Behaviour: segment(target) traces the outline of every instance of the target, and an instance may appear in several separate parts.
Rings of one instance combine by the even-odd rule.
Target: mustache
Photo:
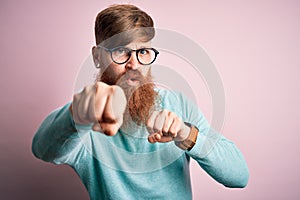
[[[125,81],[129,79],[132,79],[137,80],[141,82],[145,82],[146,78],[144,77],[140,71],[136,70],[129,70],[122,74],[117,78],[117,85],[121,84]]]

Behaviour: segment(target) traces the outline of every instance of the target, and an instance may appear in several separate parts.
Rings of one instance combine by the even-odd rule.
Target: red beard
[[[130,123],[130,122],[134,122],[138,125],[144,125],[154,109],[156,109],[158,102],[158,93],[154,90],[155,86],[153,82],[152,83],[152,78],[149,70],[148,75],[144,76],[138,71],[134,70],[130,70],[115,79],[118,80],[114,80],[109,74],[104,72],[101,77],[100,81],[102,81],[110,85],[116,85],[120,86],[123,90],[127,99],[127,105],[124,116],[123,120],[123,124],[126,125]]]

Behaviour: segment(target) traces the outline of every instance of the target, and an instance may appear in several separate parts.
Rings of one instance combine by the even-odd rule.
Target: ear
[[[92,49],[93,60],[96,67],[99,68],[100,62],[100,53],[99,48],[98,48],[95,46],[93,46]]]

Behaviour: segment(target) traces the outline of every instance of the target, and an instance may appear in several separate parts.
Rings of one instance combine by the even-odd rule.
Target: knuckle
[[[170,130],[169,133],[170,135],[175,136],[177,134],[175,130]]]
[[[111,85],[113,86],[109,86],[110,88],[113,92],[122,90],[119,86],[115,85]]]
[[[169,129],[168,129],[164,127],[162,130],[163,133],[167,134],[169,131],[170,133]]]
[[[149,120],[146,122],[146,126],[148,129],[152,128],[151,125],[150,121]]]
[[[154,125],[153,130],[158,133],[161,133],[162,132],[161,128],[156,125]]]
[[[110,94],[116,98],[117,98],[120,103],[123,101],[124,102],[126,102],[126,99],[123,89],[118,86],[111,86],[110,89]]]
[[[151,116],[152,118],[156,118],[160,113],[161,112],[154,110],[156,111],[153,111]]]
[[[99,82],[95,83],[94,88],[96,95],[99,91],[99,87],[98,83]]]
[[[149,128],[151,127],[152,121],[151,117],[150,116],[147,120],[146,118],[145,125],[148,129]]]
[[[88,92],[88,86],[85,86],[83,89],[82,93],[85,94]]]
[[[99,88],[104,85],[103,82],[102,82],[99,81],[95,83],[95,87],[98,88]]]
[[[169,112],[168,115],[169,117],[173,118],[177,118],[177,115],[173,112]]]
[[[168,116],[169,111],[167,110],[163,110],[159,113],[165,116]]]
[[[109,93],[112,94],[114,93],[116,89],[115,90],[115,86],[109,86],[106,88]]]
[[[94,87],[97,93],[98,92],[99,92],[106,88],[107,86],[105,83],[101,82],[96,82],[94,85]]]
[[[180,122],[180,120],[176,115],[173,119],[175,123],[176,124]]]
[[[104,84],[101,82],[97,82],[95,85],[95,87],[96,91],[100,91],[104,88]]]
[[[98,81],[94,84],[96,89],[97,88],[100,86],[101,82]]]
[[[79,94],[74,94],[73,97],[73,101],[78,101],[79,97]]]
[[[181,118],[177,117],[176,116],[176,120],[178,124],[182,124],[183,122]]]

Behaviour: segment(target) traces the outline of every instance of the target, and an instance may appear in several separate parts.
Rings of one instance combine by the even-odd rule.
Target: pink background
[[[1,129],[0,150],[1,165],[0,166],[0,199],[88,199],[88,195],[76,174],[68,166],[57,166],[35,159],[31,152],[31,140],[38,126],[49,112],[71,100],[76,76],[81,64],[90,52],[91,47],[94,43],[93,29],[94,19],[98,11],[114,3],[134,3],[149,13],[155,19],[156,27],[175,30],[191,38],[205,49],[221,74],[226,94],[226,119],[223,131],[224,135],[235,142],[244,154],[250,169],[250,178],[248,186],[244,189],[228,189],[212,180],[195,162],[191,164],[194,199],[277,199],[299,199],[300,171],[299,151],[300,131],[299,85],[300,65],[300,2],[295,0],[254,1],[179,1],[152,1],[148,0],[116,1],[81,1],[77,0],[59,1],[29,1],[1,0],[0,5],[0,25],[1,35],[0,42],[1,88],[0,109],[1,113],[0,120]]]

